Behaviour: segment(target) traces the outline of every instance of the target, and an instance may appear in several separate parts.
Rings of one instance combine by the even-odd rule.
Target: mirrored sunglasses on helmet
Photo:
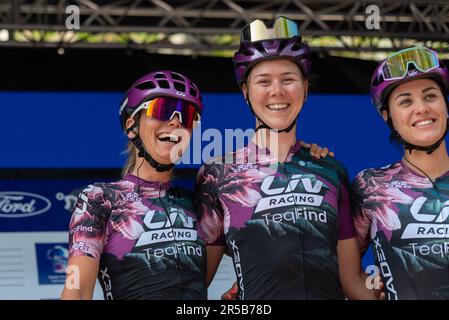
[[[168,121],[172,119],[176,114],[183,127],[190,129],[195,128],[200,120],[200,116],[195,105],[190,102],[183,100],[174,98],[164,97],[159,97],[152,100],[142,103],[134,112],[131,116],[132,117],[136,114],[141,110],[146,109],[146,116],[157,119],[161,121]]]
[[[267,28],[264,22],[258,19],[250,23],[243,28],[242,33],[242,41],[246,41],[253,42],[264,40],[271,40],[278,39],[291,38],[295,36],[299,36],[298,26],[294,21],[282,16],[276,18],[273,24],[273,28]]]
[[[390,80],[403,79],[408,73],[410,64],[414,65],[416,69],[424,73],[430,71],[439,67],[438,56],[436,52],[424,47],[414,47],[412,48],[404,49],[392,55],[387,58],[382,69],[384,80]]]

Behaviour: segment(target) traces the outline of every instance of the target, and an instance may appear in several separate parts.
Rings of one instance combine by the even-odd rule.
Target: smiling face
[[[179,159],[188,146],[190,141],[192,130],[184,128],[176,115],[170,120],[166,121],[162,121],[146,116],[146,110],[142,110],[139,119],[139,135],[145,147],[145,148],[156,161],[162,164],[168,164],[173,163]],[[127,127],[131,126],[134,120],[129,118],[127,121]],[[132,138],[134,133],[129,133],[128,137]]]
[[[395,129],[400,134],[402,138],[411,143],[420,146],[426,146],[431,145],[440,139],[445,132],[448,115],[445,99],[437,82],[431,79],[419,79],[404,83],[395,88],[391,93],[388,100],[390,115]],[[386,121],[387,113],[383,110],[383,116]]]
[[[275,129],[283,129],[289,125],[295,120],[303,105],[308,84],[306,79],[303,79],[302,74],[296,63],[286,59],[278,59],[280,60],[263,61],[256,64],[251,70],[246,83],[242,86],[245,97],[248,97],[252,107],[257,116],[269,126]]]

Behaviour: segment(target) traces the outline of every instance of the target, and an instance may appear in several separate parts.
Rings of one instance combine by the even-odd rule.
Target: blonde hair
[[[127,159],[123,168],[122,169],[122,177],[123,177],[129,172],[133,170],[135,166],[137,158],[137,150],[133,143],[130,141],[128,141],[125,151],[122,153],[128,155]]]

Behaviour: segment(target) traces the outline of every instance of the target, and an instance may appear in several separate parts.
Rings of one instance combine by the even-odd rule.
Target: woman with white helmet
[[[232,256],[237,278],[239,299],[316,299],[377,298],[377,291],[368,289],[365,285],[365,278],[361,268],[348,194],[349,182],[345,167],[331,156],[316,160],[298,142],[296,136],[297,119],[307,97],[311,64],[308,47],[302,40],[295,22],[285,17],[277,17],[269,28],[260,20],[253,21],[243,29],[240,47],[234,56],[235,75],[245,98],[255,117],[256,133],[247,146],[223,157],[206,163],[198,174],[197,192],[203,201],[200,223],[206,235],[208,258],[208,282],[210,282],[225,250]]]

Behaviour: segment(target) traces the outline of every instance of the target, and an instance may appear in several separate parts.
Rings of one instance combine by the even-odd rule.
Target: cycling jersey
[[[205,244],[203,233],[199,227],[193,207],[192,198],[185,190],[173,188],[167,183],[149,182],[128,173],[121,181],[109,183],[98,183],[89,186],[80,193],[70,224],[69,242],[70,256],[88,256],[100,261],[98,279],[103,288],[105,299],[207,299],[205,283]]]
[[[412,170],[400,161],[386,167],[378,169],[368,169],[358,174],[353,183],[355,224],[359,245],[364,249],[371,243],[373,250],[374,260],[383,279],[387,299],[449,299],[449,266],[448,261],[449,243],[448,239],[449,231],[449,225],[447,219],[449,215],[449,172],[432,182],[425,176]]]
[[[309,150],[300,148],[299,142],[291,148],[285,162],[281,164],[274,162],[267,149],[261,149],[251,142],[248,146],[221,158],[219,164],[217,159],[204,165],[198,173],[197,194],[201,198],[202,206],[200,224],[206,235],[207,245],[225,245],[232,256],[238,284],[240,299],[340,299],[344,298],[339,278],[337,252],[338,240],[354,237],[355,233],[350,210],[347,190],[348,180],[345,168],[335,159],[327,157],[318,161],[309,155]]]

